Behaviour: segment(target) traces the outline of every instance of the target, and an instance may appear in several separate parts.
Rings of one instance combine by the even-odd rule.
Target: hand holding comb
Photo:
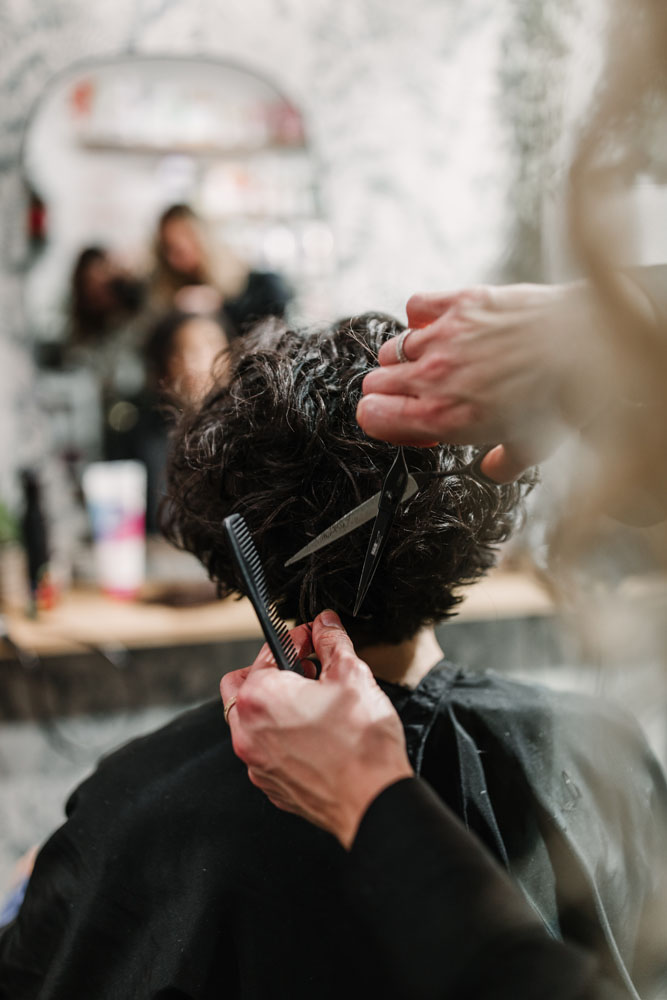
[[[263,569],[257,550],[244,518],[239,514],[234,514],[224,519],[224,526],[236,565],[243,579],[247,595],[252,603],[267,642],[279,669],[288,670],[303,673],[300,664],[298,654],[285,623],[278,614],[273,603],[270,599]]]

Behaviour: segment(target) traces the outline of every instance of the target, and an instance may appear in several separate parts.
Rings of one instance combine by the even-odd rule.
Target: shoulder
[[[178,762],[182,757],[201,752],[229,740],[229,731],[224,721],[222,705],[217,698],[192,709],[180,713],[165,725],[141,737],[132,740],[101,758],[98,764],[98,771],[108,771],[123,767],[138,759],[146,765],[157,760],[163,768],[166,762]]]
[[[522,731],[526,737],[542,741],[556,729],[576,742],[590,744],[592,735],[606,731],[616,739],[621,738],[637,749],[646,745],[637,721],[616,703],[602,697],[553,689],[541,684],[519,681],[488,671],[478,674],[460,671],[452,693],[454,703],[482,718],[492,727],[508,724],[514,729]]]
[[[461,673],[452,693],[453,708],[477,730],[478,738],[489,738],[520,765],[541,804],[559,818],[559,825],[571,826],[576,809],[575,804],[582,798],[595,803],[600,813],[617,823],[645,824],[657,805],[662,815],[666,812],[667,788],[662,770],[636,720],[616,703],[601,697],[554,690],[541,685],[523,683],[490,672],[478,675]]]
[[[68,801],[66,810],[71,822],[104,829],[108,835],[115,829],[125,831],[145,824],[151,828],[167,822],[172,829],[175,823],[184,828],[204,812],[210,819],[225,808],[226,802],[232,810],[238,796],[248,791],[245,769],[234,753],[220,703],[217,699],[183,713],[162,728],[128,743],[101,759],[95,771],[77,788]]]
[[[529,801],[538,806],[536,817],[560,892],[558,907],[562,914],[588,912],[600,926],[622,977],[628,982],[627,966],[632,966],[640,919],[654,906],[664,909],[665,886],[660,884],[667,831],[667,785],[661,768],[634,718],[617,705],[602,698],[557,691],[488,674],[477,677],[462,674],[452,693],[453,712],[460,723],[471,734],[483,768],[491,774],[490,793],[495,808],[510,783],[518,781],[527,786]],[[529,888],[535,875],[527,870],[521,875],[522,857],[512,859],[514,875]],[[548,875],[538,892],[551,892]]]
[[[255,792],[234,755],[219,701],[182,714],[158,731],[131,742],[103,759],[90,777],[73,793],[67,806],[68,819],[40,849],[21,910],[1,946],[0,977],[13,975],[16,969],[27,970],[36,983],[34,996],[119,996],[111,970],[133,979],[123,996],[148,996],[146,982],[163,980],[180,960],[184,941],[210,965],[211,934],[202,932],[230,919],[239,862],[247,834],[257,823]],[[52,991],[57,977],[62,990]]]
[[[91,889],[108,900],[140,893],[147,900],[166,891],[165,867],[173,872],[167,890],[174,895],[187,892],[188,883],[206,869],[211,886],[223,887],[233,882],[245,841],[265,822],[269,804],[259,790],[249,783],[244,765],[234,754],[219,700],[184,713],[159,730],[128,743],[101,760],[94,772],[73,792],[66,806],[67,820],[41,850],[35,870],[33,898],[48,896],[51,885],[66,886],[68,898],[79,899]]]

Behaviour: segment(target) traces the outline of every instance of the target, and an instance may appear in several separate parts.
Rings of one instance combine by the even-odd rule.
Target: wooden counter
[[[85,647],[119,645],[132,649],[187,646],[261,638],[261,632],[251,605],[247,600],[226,599],[190,607],[176,607],[159,603],[157,593],[146,592],[143,600],[123,601],[112,599],[93,589],[77,589],[67,594],[53,611],[41,612],[37,619],[30,619],[22,611],[4,611],[9,634],[18,645],[40,656],[49,656],[81,652]],[[552,600],[536,578],[524,573],[495,571],[470,589],[457,617],[461,621],[482,621],[550,615],[553,610]],[[4,644],[0,643],[0,658],[12,656]]]

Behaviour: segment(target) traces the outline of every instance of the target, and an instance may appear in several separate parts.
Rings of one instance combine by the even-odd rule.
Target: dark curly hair
[[[196,413],[185,417],[174,439],[167,480],[167,497],[163,510],[163,531],[172,542],[198,556],[218,584],[221,597],[244,589],[230,556],[223,528],[223,518],[237,511],[245,517],[263,563],[269,590],[281,616],[303,623],[327,607],[336,610],[356,643],[399,642],[416,634],[421,627],[447,619],[460,600],[456,589],[479,578],[495,562],[494,546],[508,537],[521,513],[521,499],[533,483],[527,478],[498,488],[463,477],[436,479],[399,510],[376,575],[357,619],[351,616],[370,531],[370,523],[286,569],[283,563],[310,539],[379,489],[396,452],[392,445],[367,438],[354,419],[364,375],[374,367],[381,344],[404,329],[395,319],[375,312],[343,320],[326,330],[297,332],[277,323],[264,326],[230,349],[231,368]],[[438,471],[453,468],[472,457],[471,448],[441,445],[425,449],[405,448],[409,469]]]

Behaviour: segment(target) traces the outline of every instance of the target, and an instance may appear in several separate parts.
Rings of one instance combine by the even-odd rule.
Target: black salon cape
[[[350,856],[331,836],[276,808],[249,783],[245,768],[234,754],[218,700],[182,715],[158,732],[134,741],[102,760],[96,772],[75,791],[67,805],[67,821],[41,849],[20,914],[0,938],[0,997],[4,1000],[164,1000],[240,998],[329,998],[430,996],[433,968],[408,990],[392,959],[393,944],[368,928],[376,898],[379,922],[417,962],[435,962],[432,952],[422,954],[421,905],[433,907],[411,870],[374,871],[365,827],[387,796],[373,804]],[[662,775],[633,722],[615,710],[590,699],[511,682],[495,675],[468,675],[442,662],[413,691],[383,684],[402,718],[412,764],[516,879],[548,931],[594,952],[601,972],[632,997],[631,977],[650,996],[655,970],[641,967],[636,947],[641,922],[661,890],[656,861],[667,845],[667,793]],[[473,931],[464,918],[481,885],[467,878],[441,902],[443,925],[451,928],[438,955],[447,996],[464,997],[462,984],[474,981],[487,945],[491,963],[504,903],[491,899]],[[388,811],[387,845],[401,824],[411,825],[411,815]],[[392,883],[396,884],[396,908],[386,905]],[[428,880],[429,856],[425,849],[421,875]]]

